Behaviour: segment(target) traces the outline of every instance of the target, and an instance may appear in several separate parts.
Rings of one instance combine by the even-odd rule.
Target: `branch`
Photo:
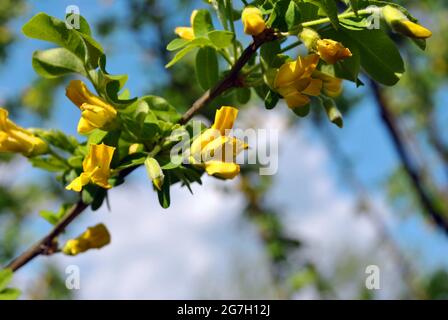
[[[227,90],[240,85],[239,73],[255,53],[262,44],[277,39],[277,36],[272,29],[267,29],[261,34],[253,38],[253,42],[245,49],[240,57],[225,78],[221,81],[213,88],[205,92],[182,117],[179,123],[184,124],[190,120],[194,114],[207,105],[213,100]],[[6,266],[8,268],[15,272],[35,258],[41,255],[51,255],[57,252],[57,244],[56,240],[59,235],[64,232],[68,225],[78,217],[89,205],[79,200],[67,213],[64,217],[50,232],[50,233],[36,243]],[[120,172],[120,176],[124,178],[140,166],[134,166]]]
[[[253,37],[253,42],[245,49],[240,57],[236,62],[225,78],[220,81],[215,87],[206,91],[192,106],[183,116],[179,122],[181,124],[187,123],[193,116],[197,112],[208,104],[217,97],[229,89],[241,85],[240,74],[241,69],[245,66],[262,44],[277,39],[277,36],[272,29],[266,29],[264,32],[257,36]]]
[[[409,155],[406,149],[405,144],[402,140],[401,134],[394,117],[390,110],[388,103],[377,83],[370,79],[370,86],[373,91],[377,106],[386,127],[392,139],[392,141],[404,168],[411,181],[420,201],[422,207],[436,225],[448,235],[448,222],[444,216],[444,214],[433,202],[430,196],[426,190],[420,173],[417,167],[415,166],[410,154]]]

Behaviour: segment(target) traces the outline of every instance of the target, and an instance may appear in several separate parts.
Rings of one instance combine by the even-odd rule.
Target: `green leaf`
[[[306,117],[310,112],[310,104],[308,104],[308,105],[292,109],[292,110],[297,116],[302,117]]]
[[[202,88],[206,90],[214,86],[217,82],[219,78],[219,68],[217,55],[215,49],[209,47],[205,47],[198,50],[196,57],[196,75],[199,83]]]
[[[163,98],[156,96],[151,95],[140,98],[147,103],[151,111],[156,115],[159,120],[175,123],[182,117],[173,106],[167,101]]]
[[[137,100],[137,98],[127,99],[123,99],[119,93],[123,89],[129,77],[125,74],[117,75],[113,75],[109,74],[106,70],[106,56],[102,55],[99,60],[99,69],[97,73],[96,82],[98,88],[100,92],[105,92],[107,100],[111,101],[115,104],[117,104],[122,108],[126,107]]]
[[[188,40],[180,38],[176,38],[170,42],[167,46],[167,50],[170,51],[175,51],[184,47],[191,41],[189,40]]]
[[[34,51],[32,59],[32,64],[35,71],[40,75],[45,78],[54,78],[71,73],[77,73],[85,75],[84,65],[80,59],[75,55],[66,49],[64,48],[57,48],[41,51]]]
[[[8,288],[0,292],[0,300],[16,300],[20,297],[21,293],[22,292],[18,289],[12,288]]]
[[[375,80],[385,85],[391,86],[397,83],[405,70],[403,61],[399,51],[394,42],[381,30],[369,30],[359,31],[347,30],[344,32],[352,38],[356,43],[358,47],[361,61],[361,65],[366,72]]]
[[[171,176],[169,172],[167,172],[166,176],[165,174],[164,182],[160,191],[158,190],[157,190],[159,202],[162,207],[167,209],[170,205],[170,194]]]
[[[359,1],[357,0],[349,0],[351,7],[356,14],[357,14],[359,7]]]
[[[36,129],[35,132],[37,136],[45,140],[50,144],[60,149],[68,152],[72,154],[79,145],[79,144],[75,137],[67,135],[63,132],[59,130],[52,129],[50,130],[46,130]]]
[[[40,216],[51,224],[54,225],[58,223],[59,219],[59,218],[58,214],[51,211],[45,210],[43,210],[39,212],[39,214]]]
[[[267,68],[271,66],[276,58],[277,54],[280,52],[281,48],[279,41],[272,41],[263,44],[260,49],[260,53],[263,63],[265,66]]]
[[[58,158],[52,156],[49,156],[45,157],[38,157],[30,158],[29,161],[31,162],[32,166],[38,168],[51,172],[57,172],[64,171],[69,168],[67,164]]]
[[[271,90],[269,90],[266,95],[265,100],[264,98],[265,104],[265,108],[268,109],[273,109],[277,104],[280,98],[280,95],[275,92]]]
[[[116,169],[120,170],[136,166],[143,164],[147,156],[147,154],[140,152],[132,154],[131,154],[127,156],[122,160],[120,164]]]
[[[341,29],[340,31],[336,31],[333,29],[328,28],[327,30],[321,32],[321,35],[326,38],[332,39],[342,43],[345,47],[349,48],[352,54],[352,57],[339,61],[333,66],[325,66],[332,69],[332,72],[327,72],[339,78],[348,80],[354,82],[358,85],[360,84],[358,77],[361,67],[361,57],[359,48],[357,42],[352,39],[346,32],[345,34],[345,29]]]
[[[251,92],[250,88],[237,88],[236,91],[236,97],[238,102],[243,105],[249,102],[251,97]]]
[[[229,31],[215,30],[208,33],[208,37],[214,46],[219,49],[223,49],[228,47],[232,44],[235,37],[234,33]]]
[[[183,48],[182,50],[178,51],[171,61],[167,64],[166,64],[165,68],[169,68],[175,64],[179,61],[186,55],[191,51],[197,47],[195,46],[190,45],[188,46]]]
[[[13,271],[10,269],[4,269],[0,270],[0,291],[4,290],[11,281],[13,277]]]
[[[94,129],[89,135],[87,143],[88,146],[92,144],[100,144],[104,139],[107,136],[108,132],[100,129]]]
[[[338,10],[337,5],[335,0],[304,0],[317,6],[330,20],[333,27],[336,31],[339,27]]]
[[[197,10],[197,12],[194,18],[192,26],[193,28],[194,34],[196,38],[201,37],[206,37],[209,31],[210,31],[214,30],[211,16],[208,10],[202,9],[201,10]]]
[[[44,13],[39,13],[33,17],[23,26],[22,30],[25,35],[29,37],[54,43],[61,47],[65,48],[82,60],[90,68],[95,69],[98,65],[99,57],[104,54],[101,46],[92,38],[88,34],[82,33],[87,31],[85,27],[82,32],[79,32],[75,29],[68,29],[65,24],[65,22]]]
[[[288,6],[285,16],[285,21],[288,28],[288,32],[294,30],[298,26],[301,19],[300,10],[296,3],[293,1],[291,1]]]

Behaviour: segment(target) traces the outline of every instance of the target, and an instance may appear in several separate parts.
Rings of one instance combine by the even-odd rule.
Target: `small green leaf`
[[[48,222],[53,225],[57,224],[59,220],[58,214],[51,211],[45,210],[43,210],[39,212],[39,215]]]
[[[52,129],[48,130],[34,129],[37,136],[45,140],[50,144],[60,149],[68,152],[73,153],[76,148],[77,148],[79,144],[75,137],[67,135],[63,132],[59,130]]]
[[[12,288],[8,288],[0,292],[0,300],[16,300],[20,297],[21,293],[22,292],[18,289]]]
[[[89,135],[87,143],[88,147],[89,146],[92,144],[100,144],[104,139],[107,136],[108,132],[100,129],[94,129]]]
[[[38,168],[51,172],[57,172],[64,171],[69,168],[66,162],[65,162],[58,158],[51,156],[47,156],[45,157],[38,157],[30,158],[29,161],[31,162],[32,166]]]
[[[170,206],[170,189],[171,181],[170,174],[168,171],[164,178],[164,182],[162,186],[160,191],[158,190],[157,190],[159,202],[162,207],[166,209]]]
[[[167,50],[170,51],[175,51],[184,47],[191,41],[189,40],[188,40],[180,38],[176,38],[170,42],[167,46]]]
[[[215,31],[211,31],[208,33],[208,37],[215,47],[219,49],[223,49],[232,45],[235,36],[233,32],[227,31],[217,30],[213,30]]]
[[[265,104],[265,108],[268,109],[273,109],[277,104],[280,98],[280,95],[275,92],[271,90],[269,90],[266,95],[265,100],[264,98]]]
[[[214,30],[211,16],[208,10],[202,9],[201,10],[197,10],[197,12],[195,15],[192,26],[193,28],[194,34],[196,38],[201,37],[206,37],[209,31],[210,31]]]
[[[355,41],[359,49],[361,61],[361,65],[366,72],[375,80],[385,85],[391,86],[396,84],[400,79],[405,70],[404,63],[398,49],[393,41],[381,30],[370,30],[358,31],[346,30],[345,32]]]
[[[167,64],[166,64],[165,68],[169,68],[175,64],[179,61],[186,55],[191,51],[197,47],[190,45],[185,47],[176,53],[172,60]]]
[[[4,269],[0,270],[0,291],[4,290],[11,281],[13,277],[13,271],[10,269]]]
[[[167,101],[163,98],[156,96],[151,95],[140,98],[147,103],[150,109],[155,116],[160,120],[168,122],[175,123],[179,120],[181,116],[173,106]]]
[[[199,83],[202,88],[206,90],[214,86],[217,82],[219,78],[219,68],[217,55],[215,49],[209,47],[205,47],[198,50],[196,57],[196,75]]]
[[[33,55],[32,62],[33,67],[36,72],[43,77],[51,79],[54,78],[71,73],[78,73],[82,75],[85,75],[84,65],[80,59],[75,55],[66,49],[64,48],[57,48],[41,51],[35,51]]]
[[[300,10],[296,3],[293,1],[291,1],[288,6],[288,9],[286,10],[285,19],[286,24],[288,28],[288,31],[291,31],[297,28],[301,18],[300,14]]]
[[[300,107],[298,107],[291,110],[298,116],[301,117],[306,117],[310,112],[310,104],[308,104],[308,105]]]
[[[280,45],[279,41],[272,41],[263,44],[260,49],[260,53],[263,63],[264,64],[266,68],[270,67],[279,53],[281,49],[281,45]]]
[[[243,105],[249,102],[251,97],[251,92],[250,88],[237,88],[236,90],[236,94],[237,100],[239,103]]]

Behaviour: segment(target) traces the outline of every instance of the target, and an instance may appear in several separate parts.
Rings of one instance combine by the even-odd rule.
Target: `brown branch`
[[[377,106],[381,116],[391,138],[396,151],[405,170],[420,201],[422,207],[436,225],[448,235],[448,222],[444,214],[433,201],[424,186],[423,179],[411,156],[406,149],[405,144],[402,139],[400,131],[398,127],[394,116],[391,111],[387,101],[382,91],[376,82],[372,80],[370,82],[370,86],[374,94]]]
[[[245,49],[240,57],[236,62],[225,78],[220,81],[215,87],[206,91],[192,106],[183,116],[179,122],[179,123],[184,124],[188,122],[193,116],[197,112],[208,104],[217,97],[229,89],[240,85],[241,79],[239,78],[241,69],[243,68],[252,57],[261,45],[267,42],[277,39],[277,36],[272,29],[266,29],[263,33],[253,38],[253,42]]]
[[[184,124],[190,120],[195,113],[207,105],[214,99],[230,88],[240,85],[239,72],[251,58],[262,44],[276,39],[277,37],[273,30],[267,29],[261,34],[253,39],[253,42],[245,49],[240,57],[225,78],[214,87],[203,94],[182,117],[179,123]],[[56,240],[59,235],[64,232],[68,225],[90,206],[79,200],[67,213],[64,217],[50,232],[50,233],[36,243],[6,266],[6,268],[12,269],[14,272],[35,258],[41,255],[50,255],[57,252],[57,245]],[[120,172],[120,176],[124,178],[139,166],[135,166],[127,169]]]

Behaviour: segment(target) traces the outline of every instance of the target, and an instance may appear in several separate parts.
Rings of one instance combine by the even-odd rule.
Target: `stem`
[[[57,246],[55,240],[75,218],[81,214],[88,206],[80,200],[71,208],[60,222],[54,227],[50,233],[39,241],[29,249],[21,255],[8,264],[6,268],[10,269],[14,272],[16,271],[39,255],[51,255],[57,251]]]
[[[388,102],[384,96],[382,91],[378,85],[372,79],[369,84],[374,94],[374,95],[378,109],[394,145],[396,151],[409,178],[420,201],[422,208],[430,217],[435,224],[448,235],[448,222],[445,217],[444,214],[434,202],[424,186],[423,179],[420,172],[407,150],[401,136],[401,133],[396,123],[394,116],[391,112]]]
[[[226,3],[227,18],[230,25],[231,32],[234,34],[236,34],[235,29],[233,18],[233,14],[232,9],[233,9],[232,0],[227,0]],[[232,43],[233,47],[234,61],[236,61],[238,56],[238,52],[236,44],[236,38],[235,38]]]
[[[222,93],[227,90],[239,84],[239,73],[252,56],[263,43],[277,39],[277,36],[272,29],[267,29],[261,34],[254,38],[253,42],[247,47],[230,71],[228,75],[212,89],[204,93],[183,116],[179,122],[182,124],[187,122],[194,114],[205,106]],[[79,200],[66,214],[58,224],[48,234],[11,262],[6,267],[15,272],[38,256],[43,255],[51,255],[58,252],[57,244],[55,240],[60,234],[64,232],[68,225],[90,206]],[[137,166],[126,168],[119,173],[120,178],[125,178],[141,165],[135,165]],[[151,154],[157,154],[160,150],[160,146],[156,146],[153,150]]]
[[[279,53],[283,53],[292,49],[301,45],[302,43],[303,42],[299,40],[285,47],[279,51]]]
[[[245,49],[240,57],[225,78],[220,81],[215,87],[206,91],[192,106],[183,116],[179,122],[181,124],[187,123],[193,116],[197,112],[204,107],[221,94],[231,88],[236,87],[240,84],[239,75],[241,70],[251,58],[261,45],[267,42],[277,39],[277,36],[272,29],[266,29],[264,32],[257,36],[253,36],[253,42]]]
[[[351,12],[343,13],[339,15],[338,16],[339,19],[342,19],[354,17],[361,15],[365,15],[373,13],[371,9],[361,9],[363,10],[358,10],[357,15],[355,12]],[[323,19],[319,19],[302,23],[299,25],[302,27],[308,27],[331,22],[331,18],[321,18]]]

